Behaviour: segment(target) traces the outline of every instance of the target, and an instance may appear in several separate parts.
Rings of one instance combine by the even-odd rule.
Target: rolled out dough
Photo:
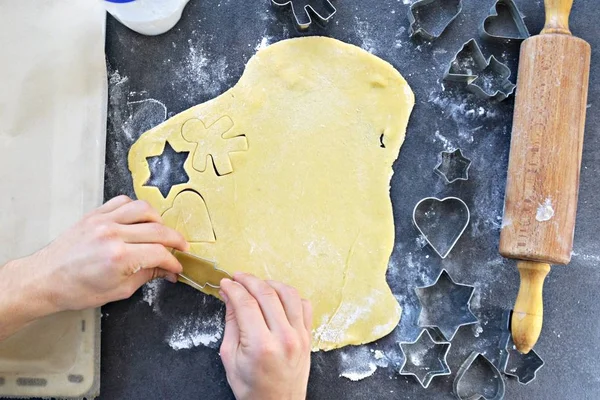
[[[167,221],[182,232],[192,244],[192,252],[215,261],[225,270],[250,272],[262,278],[279,280],[296,287],[303,296],[311,300],[314,308],[314,349],[329,350],[347,345],[371,342],[390,333],[399,321],[401,310],[385,280],[385,273],[394,242],[394,224],[389,192],[392,164],[398,156],[415,97],[403,77],[389,64],[357,47],[324,37],[308,37],[282,41],[259,52],[250,60],[240,81],[231,89],[217,98],[183,112],[144,134],[132,147],[129,154],[129,164],[137,197],[148,201],[162,213],[167,213]],[[144,185],[151,176],[146,158],[161,155],[167,140],[176,152],[190,152],[183,166],[190,181],[172,187],[167,197],[163,197],[158,188]],[[184,266],[186,274],[201,282],[203,273]]]

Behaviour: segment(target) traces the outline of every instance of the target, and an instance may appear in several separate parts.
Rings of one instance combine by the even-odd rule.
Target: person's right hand
[[[238,273],[234,275],[234,281],[227,279],[222,280],[220,294],[226,304],[226,327],[220,353],[226,372],[228,381],[237,400],[305,400],[310,367],[312,319],[312,309],[309,302],[301,298],[296,289],[275,281],[263,281],[251,275]]]
[[[178,232],[163,225],[161,217],[149,204],[143,201],[134,201],[126,196],[119,196],[111,200],[89,214],[45,248],[25,259],[17,260],[17,267],[20,263],[25,270],[21,272],[22,278],[46,283],[41,289],[42,293],[48,293],[57,311],[86,309],[103,305],[108,302],[128,298],[141,286],[150,280],[159,277],[165,278],[172,282],[176,282],[176,275],[182,271],[182,266],[166,247],[186,251],[189,245]]]

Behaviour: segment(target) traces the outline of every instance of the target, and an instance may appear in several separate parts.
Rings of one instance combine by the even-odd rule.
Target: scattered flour
[[[360,47],[370,53],[376,53],[377,50],[375,46],[376,42],[373,38],[377,35],[372,30],[368,22],[359,20],[358,17],[355,17],[356,25],[356,33],[359,38],[362,42]]]
[[[118,70],[111,70],[109,74],[109,84],[111,87],[113,86],[126,84],[129,80],[129,77],[125,76],[121,76],[121,75]]]
[[[483,289],[478,286],[476,286],[475,291],[474,289],[469,305],[470,303],[470,310],[473,311],[479,311],[481,308],[481,293],[485,291],[485,289]],[[491,263],[486,264],[486,268],[490,266],[490,264],[492,265],[498,261],[494,259],[492,263]]]
[[[376,360],[380,360],[384,358],[385,356],[385,354],[380,350],[375,350],[374,352],[374,356]]]
[[[573,258],[585,261],[600,262],[600,256],[596,255],[588,254],[581,254],[573,252],[572,253]]]
[[[109,114],[107,130],[110,138],[106,144],[106,157],[105,176],[111,179],[105,179],[105,198],[111,198],[117,195],[124,194],[135,198],[132,188],[131,179],[126,157],[122,156],[142,133],[162,123],[166,118],[166,106],[158,100],[147,98],[147,92],[136,92],[130,90],[130,80],[127,76],[123,76],[108,64],[109,78],[109,105],[108,110]]]
[[[349,327],[361,319],[370,314],[372,306],[374,305],[375,301],[372,296],[369,296],[365,299],[363,307],[356,307],[356,305],[342,302],[339,307],[331,318],[325,318],[323,322],[314,332],[315,338],[320,341],[333,342],[338,342],[342,340],[343,332],[346,332]]]
[[[538,210],[537,208],[536,220],[540,222],[549,221],[554,215],[554,211],[551,200],[550,198],[547,198],[544,203],[539,205]]]
[[[354,381],[358,381],[366,378],[372,376],[377,369],[376,359],[374,359],[373,355],[367,346],[360,346],[356,347],[351,347],[340,352],[340,372],[339,376]]]
[[[150,307],[156,304],[156,301],[162,289],[162,285],[166,282],[160,279],[156,279],[151,281],[144,285],[142,289],[143,293],[143,301],[147,303]],[[153,308],[157,311],[156,307]]]
[[[167,107],[161,102],[154,99],[144,99],[144,100],[129,102],[127,104],[132,111],[128,118],[123,122],[122,129],[126,136],[131,140],[136,140],[141,134],[166,120],[167,118]],[[154,121],[150,124],[148,124],[149,121]]]
[[[268,36],[266,36],[262,38],[262,39],[255,47],[255,49],[257,52],[269,46],[270,42],[272,39],[272,37]]]
[[[358,368],[341,373],[339,376],[343,377],[355,382],[366,378],[372,376],[375,371],[377,370],[377,366],[373,363],[369,363],[366,368]]]
[[[400,27],[396,33],[395,35],[393,47],[397,49],[403,47],[403,43],[405,43],[404,33],[406,32],[406,28],[404,27]]]
[[[425,347],[414,350],[414,349],[410,352],[409,359],[411,364],[415,366],[422,366],[426,365],[425,361],[425,357],[429,354],[429,349]]]
[[[418,247],[421,248],[423,248],[428,245],[427,241],[423,235],[421,234],[419,234],[416,238],[416,242]]]
[[[450,140],[441,134],[439,130],[436,130],[435,134],[434,132],[435,140],[433,141],[438,140],[443,144],[445,152],[446,151],[451,151],[455,150],[455,147],[451,144]]]
[[[491,108],[487,109],[476,103],[472,95],[467,95],[465,98],[463,93],[457,95],[449,92],[436,93],[434,90],[429,96],[428,101],[434,104],[440,108],[442,115],[449,116],[459,127],[469,128],[469,124],[475,121],[496,118],[497,112]]]
[[[173,86],[177,82],[181,82],[185,85],[181,93],[188,101],[198,103],[202,98],[215,97],[227,88],[226,84],[229,78],[228,65],[224,56],[210,58],[199,45],[195,45],[192,39],[188,39],[188,43],[189,47],[187,55],[181,64],[174,72]]]
[[[219,342],[222,337],[224,329],[224,325],[221,318],[212,320],[205,321],[199,320],[192,316],[184,319],[171,333],[167,338],[167,342],[172,349],[177,350],[188,349],[202,345],[212,348],[217,348]]]
[[[167,344],[174,350],[188,349],[202,345],[211,348],[218,348],[220,339],[221,339],[224,331],[223,312],[217,312],[210,316],[193,313],[176,322],[166,339]],[[167,283],[161,279],[157,279],[148,283],[143,286],[143,301],[152,307],[153,311],[159,316],[163,314],[161,307],[161,296]]]

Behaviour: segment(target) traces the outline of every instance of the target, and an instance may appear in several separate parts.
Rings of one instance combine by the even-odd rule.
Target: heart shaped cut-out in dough
[[[178,191],[189,189],[201,193],[217,236],[215,243],[193,243],[190,251],[203,258],[216,261],[218,267],[232,274],[238,271],[251,273],[261,278],[281,281],[294,287],[313,304],[313,349],[332,349],[347,345],[371,342],[389,334],[398,325],[401,309],[386,282],[386,271],[394,243],[394,223],[389,191],[392,166],[398,155],[414,100],[413,94],[405,80],[390,64],[357,47],[324,37],[307,37],[278,42],[259,52],[250,59],[239,82],[221,96],[185,111],[142,135],[129,152],[129,164],[137,197],[146,200],[161,212],[173,207]],[[203,152],[229,160],[227,174],[186,163],[184,167],[190,179],[163,198],[155,188],[142,186],[149,176],[146,158],[161,152],[166,140],[177,150],[195,154],[199,143],[210,144]],[[182,211],[176,218],[165,220],[169,226],[177,227]],[[226,146],[233,138],[242,145],[233,149]],[[193,238],[196,234],[186,227],[184,234]]]
[[[441,258],[446,258],[464,232],[470,220],[470,213],[468,207],[461,199],[454,197],[448,197],[441,200],[433,197],[429,197],[421,200],[415,207],[413,213],[413,222],[419,231],[434,250]]]
[[[162,214],[164,224],[173,228],[183,235],[186,240],[191,243],[202,242],[214,243],[216,240],[209,214],[205,203],[203,199],[197,192],[190,190],[185,190],[177,195],[174,200],[173,206]]]

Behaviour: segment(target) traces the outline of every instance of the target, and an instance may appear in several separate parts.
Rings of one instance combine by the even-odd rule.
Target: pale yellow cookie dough
[[[357,47],[324,37],[308,37],[281,41],[259,52],[250,60],[240,81],[231,89],[217,98],[183,112],[144,134],[130,149],[129,164],[137,197],[148,201],[166,216],[167,223],[181,231],[192,242],[192,252],[217,262],[220,267],[230,272],[245,271],[263,278],[279,280],[298,288],[302,295],[311,300],[314,308],[314,349],[329,350],[347,345],[371,342],[390,333],[399,322],[401,310],[384,278],[394,242],[394,227],[389,184],[414,102],[414,95],[403,77],[388,63]],[[151,176],[146,158],[162,154],[166,140],[177,152],[191,152],[183,166],[190,179],[188,183],[173,186],[165,200],[157,188],[144,185]],[[185,273],[196,278],[200,272],[187,269]]]

